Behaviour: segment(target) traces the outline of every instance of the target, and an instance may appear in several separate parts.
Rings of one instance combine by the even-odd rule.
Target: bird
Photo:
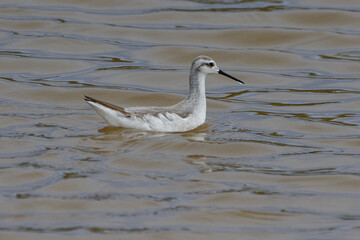
[[[242,85],[244,82],[228,74],[220,69],[212,58],[205,56],[198,56],[192,61],[189,78],[189,91],[186,98],[175,105],[169,106],[123,107],[119,106],[100,100],[88,96],[84,96],[84,100],[111,126],[136,129],[141,131],[162,132],[185,132],[190,131],[198,127],[204,123],[206,118],[206,104],[205,79],[208,74],[216,73],[227,77],[236,81]]]

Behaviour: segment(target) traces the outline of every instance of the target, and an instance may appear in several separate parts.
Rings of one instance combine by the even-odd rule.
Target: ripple
[[[44,4],[33,2],[6,1],[0,4],[0,105],[1,126],[0,130],[1,228],[0,238],[9,239],[62,239],[70,236],[111,239],[117,238],[170,239],[197,238],[230,239],[294,239],[301,233],[302,238],[357,239],[359,191],[359,141],[357,132],[359,124],[359,50],[358,4],[351,0],[342,3],[319,1],[164,1],[120,2],[106,1],[48,2]],[[187,92],[190,60],[201,54],[213,56],[221,68],[245,81],[246,85],[240,87],[218,76],[207,77],[208,109],[206,124],[195,130],[184,133],[150,133],[110,127],[84,103],[81,96],[85,94],[124,106],[173,104],[181,100]]]

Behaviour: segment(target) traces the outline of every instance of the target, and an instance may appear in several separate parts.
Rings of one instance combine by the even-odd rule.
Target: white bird
[[[206,116],[205,78],[207,74],[216,73],[223,75],[237,81],[241,84],[244,84],[244,82],[230,75],[219,69],[212,58],[205,56],[198,56],[193,61],[191,67],[189,79],[189,92],[187,97],[180,102],[172,106],[156,107],[131,107],[125,108],[86,96],[84,96],[84,100],[110,125],[120,127],[137,129],[145,131],[166,132],[185,132],[196,128],[205,122]]]

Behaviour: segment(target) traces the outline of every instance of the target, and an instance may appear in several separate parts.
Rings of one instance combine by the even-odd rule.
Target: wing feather
[[[113,104],[100,100],[98,100],[94,98],[88,96],[84,96],[84,100],[87,102],[92,102],[97,103],[103,106],[116,111],[120,112],[126,117],[131,117],[131,113],[127,112],[123,107],[117,106]]]

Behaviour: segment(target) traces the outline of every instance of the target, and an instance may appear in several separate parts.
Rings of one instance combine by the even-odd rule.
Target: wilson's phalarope
[[[193,60],[191,67],[189,81],[190,88],[188,96],[182,101],[172,106],[158,107],[134,107],[124,108],[99,100],[84,95],[84,99],[109,125],[127,128],[131,128],[148,131],[169,132],[183,132],[191,130],[199,126],[205,122],[206,114],[205,77],[207,74],[216,73],[226,76],[244,85],[244,82],[230,75],[219,69],[212,58],[205,56],[199,56]]]

